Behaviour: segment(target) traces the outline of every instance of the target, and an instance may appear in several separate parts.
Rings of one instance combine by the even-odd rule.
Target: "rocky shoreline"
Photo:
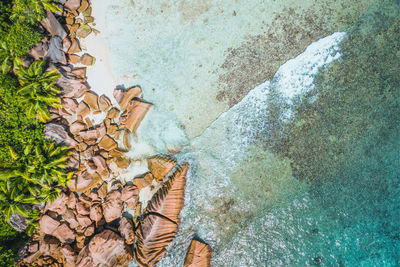
[[[46,59],[52,68],[57,68],[62,75],[56,84],[61,88],[62,108],[50,110],[52,119],[45,127],[45,135],[61,145],[66,145],[72,150],[67,169],[75,171],[67,188],[64,188],[59,198],[42,209],[37,233],[33,235],[23,259],[19,262],[19,266],[128,266],[133,259],[141,266],[155,266],[166,252],[166,247],[174,238],[180,222],[179,214],[184,204],[184,192],[188,164],[179,165],[171,156],[156,156],[142,160],[132,159],[127,154],[132,146],[131,141],[134,137],[136,131],[152,104],[143,100],[141,87],[114,90],[114,97],[118,105],[112,105],[112,101],[105,95],[98,96],[90,87],[86,80],[86,67],[95,64],[95,58],[81,51],[80,40],[97,31],[92,28],[94,19],[91,15],[91,6],[88,0],[67,0],[59,7],[64,11],[59,14],[47,13],[47,17],[41,23],[50,35],[31,49],[30,54],[35,60]],[[210,266],[211,248],[207,245],[194,240],[188,252],[185,266]],[[131,172],[136,167],[141,170]]]

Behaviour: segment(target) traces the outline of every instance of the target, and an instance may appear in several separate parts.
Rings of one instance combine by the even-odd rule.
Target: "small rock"
[[[95,222],[98,223],[100,221],[103,216],[102,209],[100,205],[93,205],[90,209],[90,219]]]
[[[120,157],[115,159],[115,162],[119,168],[124,169],[128,168],[130,164],[130,160],[126,158],[122,157]]]
[[[75,76],[80,78],[84,80],[85,78],[86,80],[86,69],[88,68],[84,67],[77,67],[79,68],[75,68],[71,71]]]
[[[69,0],[65,2],[64,6],[69,9],[71,10],[75,10],[79,8],[81,4],[81,0]]]
[[[80,174],[79,174],[77,178],[76,191],[81,192],[83,192],[89,189],[97,183],[98,181],[86,171],[85,171]]]
[[[66,109],[72,112],[73,113],[75,113],[76,112],[78,107],[78,103],[76,99],[68,98],[62,98],[62,103],[65,109]]]
[[[134,209],[136,204],[139,197],[139,190],[136,186],[128,185],[123,188],[121,194],[121,200],[127,204],[128,208],[133,210]]]
[[[75,239],[75,235],[74,231],[71,230],[66,223],[62,223],[61,225],[57,227],[57,229],[53,232],[53,236],[54,236],[62,243],[72,243]]]
[[[79,28],[76,33],[76,36],[79,38],[86,38],[92,31],[91,27],[89,25],[85,24],[82,24],[82,22]]]
[[[73,64],[77,64],[80,63],[80,56],[79,56],[75,54],[70,54],[69,57],[69,63]]]
[[[98,192],[99,197],[103,199],[106,197],[107,193],[107,184],[105,181],[99,188],[97,192]]]
[[[66,205],[68,201],[68,196],[64,193],[62,192],[58,198],[51,203],[49,202],[46,203],[45,211],[50,210],[48,211],[52,211],[58,214],[63,214],[66,210]]]
[[[80,7],[76,10],[80,13],[81,13],[85,11],[86,11],[89,6],[89,4],[87,0],[82,0],[81,3]]]
[[[107,151],[110,151],[114,149],[118,146],[116,141],[109,136],[107,135],[105,135],[101,140],[98,145],[99,145],[99,147]]]
[[[98,99],[98,95],[91,91],[89,91],[87,92],[86,93],[83,101],[94,111],[98,111],[99,110]]]
[[[76,206],[76,210],[78,214],[83,215],[89,215],[90,211],[89,207],[82,202],[78,202]]]
[[[84,103],[83,101],[79,103],[77,111],[77,115],[84,117],[86,117],[88,114],[89,116],[90,110],[88,106],[85,102]]]
[[[156,157],[148,158],[147,161],[149,170],[158,181],[163,180],[166,175],[176,166],[176,161],[173,160],[167,157],[163,157],[157,156]]]
[[[65,145],[69,147],[73,147],[77,145],[77,143],[74,139],[69,136],[64,126],[54,123],[48,123],[44,126],[45,138],[48,140],[54,140],[57,144],[61,145]]]
[[[110,193],[108,193],[102,206],[103,206],[103,212],[105,220],[108,223],[122,216],[123,207],[121,197],[121,192],[117,191],[113,191]]]
[[[71,45],[68,51],[69,54],[73,54],[81,52],[83,50],[80,47],[79,42],[75,39],[77,38],[73,38],[71,41]]]
[[[123,123],[128,130],[133,133],[135,133],[141,122],[152,105],[151,103],[144,102],[142,101],[134,100],[127,110],[127,113],[125,121]]]
[[[108,110],[111,105],[111,101],[110,100],[107,96],[103,95],[102,94],[99,98],[99,106],[100,110],[104,112]]]
[[[114,108],[111,108],[108,112],[106,116],[108,118],[113,119],[117,117],[118,117],[118,116],[120,112],[117,108],[113,107]]]
[[[67,207],[70,209],[74,209],[76,205],[77,201],[77,198],[73,192],[70,192],[69,197],[68,195]]]
[[[87,54],[85,54],[81,56],[81,62],[84,66],[85,65],[89,66],[94,65],[95,61],[95,58],[94,57]]]
[[[128,104],[133,98],[138,97],[141,95],[142,91],[138,86],[127,89],[129,90],[115,89],[114,92],[114,96],[115,98],[119,104],[122,111],[126,110]]]
[[[94,224],[90,224],[92,225],[88,226],[84,232],[84,235],[88,237],[93,235],[95,231],[95,229]]]
[[[79,224],[73,211],[69,209],[65,212],[64,218],[66,222],[68,222],[70,228],[73,229],[77,228],[79,225]]]
[[[104,158],[103,157],[98,155],[99,156],[95,156],[92,158],[94,163],[99,171],[101,171],[107,168],[106,162]]]
[[[150,183],[142,177],[137,178],[133,179],[133,185],[135,185],[140,191],[143,187],[144,188],[150,185]]]
[[[88,216],[86,216],[78,214],[76,217],[79,224],[80,225],[84,227],[85,227],[89,226],[92,222]]]
[[[75,135],[84,130],[87,128],[86,124],[81,121],[77,121],[73,122],[70,126],[70,132]]]
[[[28,52],[33,56],[35,60],[40,60],[44,58],[47,54],[49,47],[49,45],[47,41],[43,41],[38,43]]]

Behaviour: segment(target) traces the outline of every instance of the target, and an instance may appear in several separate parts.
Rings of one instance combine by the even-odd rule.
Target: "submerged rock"
[[[184,267],[210,267],[211,265],[211,261],[212,251],[211,247],[207,244],[204,243],[197,240],[192,240],[191,244],[187,252],[186,259],[185,257]]]

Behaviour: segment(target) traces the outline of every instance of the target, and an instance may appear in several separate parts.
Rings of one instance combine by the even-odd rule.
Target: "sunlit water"
[[[164,113],[156,106],[140,127],[138,135],[158,152],[165,153],[167,149],[187,145],[176,157],[180,162],[189,161],[191,166],[187,180],[185,206],[181,213],[182,223],[176,237],[159,266],[182,266],[187,248],[194,235],[211,245],[214,250],[211,266],[400,266],[400,174],[399,102],[400,72],[400,9],[397,1],[388,1],[364,14],[360,22],[347,32],[338,32],[315,41],[297,56],[281,65],[272,80],[268,80],[251,90],[240,102],[218,116],[198,137],[188,140],[180,126],[180,122]]]

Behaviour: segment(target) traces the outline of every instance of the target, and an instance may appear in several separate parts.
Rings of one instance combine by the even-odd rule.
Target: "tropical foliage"
[[[32,63],[29,68],[25,68],[22,61],[16,57],[14,65],[14,72],[17,76],[21,87],[17,93],[23,97],[21,100],[25,110],[26,115],[30,118],[37,117],[41,122],[45,122],[51,118],[47,107],[53,107],[57,108],[61,107],[61,102],[57,95],[59,91],[54,82],[61,76],[56,69],[53,69],[44,71],[45,61],[37,61]]]
[[[48,10],[54,12],[60,11],[61,12],[60,8],[55,4],[59,1],[47,0],[14,0],[14,6],[13,11],[11,17],[12,20],[18,20],[26,22],[33,24],[42,19],[45,15],[45,11]]]

